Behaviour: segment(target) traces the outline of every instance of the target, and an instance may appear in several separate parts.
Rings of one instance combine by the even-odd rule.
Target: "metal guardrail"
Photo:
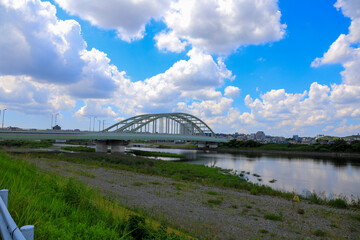
[[[4,190],[0,190],[0,230],[3,240],[34,240],[34,226],[32,225],[28,225],[24,226],[19,229],[14,221],[11,216],[7,208],[8,202],[8,190],[6,189],[2,189]]]

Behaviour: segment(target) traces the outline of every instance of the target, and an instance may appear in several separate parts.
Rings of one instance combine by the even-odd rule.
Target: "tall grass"
[[[51,147],[54,141],[48,140],[35,141],[31,140],[2,140],[4,141],[0,141],[0,146],[7,147],[14,147],[33,148],[46,148]]]
[[[146,224],[144,218],[140,216],[131,216],[114,214],[113,210],[117,208],[115,203],[109,202],[105,205],[98,203],[103,201],[99,193],[93,190],[72,178],[68,179],[62,178],[56,175],[51,175],[40,172],[37,168],[23,160],[15,159],[1,152],[0,153],[0,189],[9,189],[9,211],[18,226],[27,225],[35,225],[35,239],[138,239],[136,234],[140,234],[145,239],[182,239],[179,235],[169,234],[162,227],[157,230]],[[133,218],[142,220],[134,222]]]

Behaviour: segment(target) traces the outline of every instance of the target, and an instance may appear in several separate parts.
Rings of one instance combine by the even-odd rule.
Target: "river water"
[[[287,156],[264,154],[226,153],[220,153],[212,151],[184,150],[176,149],[135,148],[140,150],[151,151],[168,152],[182,154],[186,155],[186,163],[193,164],[200,164],[208,166],[216,166],[222,168],[235,170],[239,172],[243,171],[251,173],[246,175],[251,182],[268,185],[275,189],[289,191],[301,194],[305,190],[313,192],[314,191],[324,197],[329,197],[346,196],[348,199],[353,198],[360,198],[360,159],[340,159],[328,158]],[[273,183],[268,182],[274,179],[277,180]],[[253,176],[254,173],[261,177]]]

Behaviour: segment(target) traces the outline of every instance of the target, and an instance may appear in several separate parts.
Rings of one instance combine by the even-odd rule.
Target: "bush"
[[[281,221],[283,220],[283,216],[281,212],[280,213],[279,215],[271,214],[264,215],[264,218],[268,220]]]
[[[338,208],[346,209],[348,206],[347,202],[346,201],[346,200],[340,198],[333,200],[329,200],[328,204],[333,207]]]

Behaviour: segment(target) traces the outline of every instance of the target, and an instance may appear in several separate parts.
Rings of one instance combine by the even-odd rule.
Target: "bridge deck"
[[[227,142],[227,139],[205,136],[190,135],[168,134],[162,134],[140,133],[123,133],[101,132],[84,132],[62,131],[21,131],[10,131],[2,130],[0,133],[0,139],[9,140],[46,140],[88,140],[163,140],[167,141],[180,140],[186,141],[209,142]]]

